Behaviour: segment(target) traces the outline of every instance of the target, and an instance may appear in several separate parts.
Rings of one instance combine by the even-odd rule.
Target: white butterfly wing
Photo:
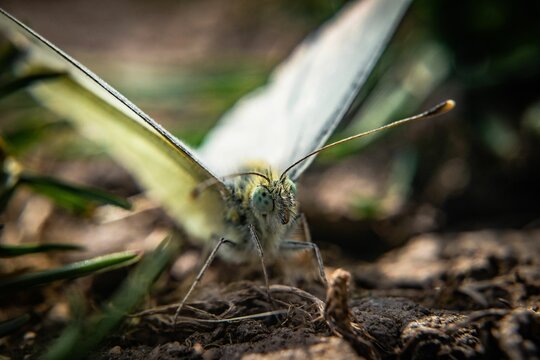
[[[293,54],[290,59],[275,71],[268,85],[245,98],[224,116],[218,127],[210,134],[200,150],[202,158],[218,176],[231,173],[250,160],[263,160],[277,169],[283,169],[299,157],[324,144],[347,110],[369,73],[410,0],[365,0],[346,7],[338,17],[304,42]],[[197,202],[189,196],[194,186],[208,179],[215,179],[214,174],[201,164],[189,149],[116,91],[83,66],[3,11],[0,17],[0,27],[17,39],[28,52],[27,70],[39,66],[66,72],[69,76],[33,87],[34,94],[52,109],[72,121],[90,138],[105,145],[113,156],[128,168],[158,201],[194,236],[206,238],[219,233],[223,227],[222,221],[225,205],[218,191],[225,185],[218,181],[218,186],[209,188]],[[295,169],[291,177],[296,178],[308,165],[307,161]]]
[[[241,100],[221,119],[219,124],[207,137],[200,149],[200,153],[205,162],[220,175],[233,173],[250,160],[262,160],[278,170],[283,170],[304,155],[324,145],[346,112],[364,83],[411,0],[364,0],[352,4],[343,9],[337,17],[325,25],[316,33],[306,39],[293,53],[288,60],[277,68],[271,76],[269,83]],[[301,174],[313,159],[313,157],[295,168],[290,175],[294,180]]]
[[[27,27],[0,9],[0,31],[4,32],[26,55],[21,66],[21,73],[44,69],[63,72],[67,75],[53,80],[48,80],[32,87],[32,94],[49,108],[70,121],[86,136],[106,147],[107,151],[129,170],[148,191],[151,196],[161,203],[186,231],[196,238],[207,239],[223,233],[223,216],[225,205],[220,193],[224,186],[196,157],[192,151],[120,94],[89,70]],[[217,186],[208,188],[196,200],[190,195],[195,186],[209,179],[216,179]]]

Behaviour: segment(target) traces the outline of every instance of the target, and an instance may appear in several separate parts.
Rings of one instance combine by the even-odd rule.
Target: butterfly
[[[257,253],[261,257],[276,257],[282,249],[306,246],[288,239],[301,218],[297,195],[296,182],[318,153],[328,147],[323,145],[350,109],[357,95],[409,4],[410,0],[366,0],[346,5],[338,15],[299,45],[289,58],[273,72],[267,85],[240,100],[219,122],[196,151],[188,147],[87,68],[3,10],[0,15],[0,29],[18,46],[25,50],[25,57],[19,69],[22,73],[30,73],[43,68],[61,72],[66,75],[34,85],[31,90],[33,96],[62,117],[70,120],[81,133],[104,146],[112,156],[120,161],[193,239],[218,244],[213,250],[212,257],[223,242],[230,244],[219,251],[222,257],[232,262],[240,262],[250,259]],[[453,105],[447,102],[418,116],[404,120],[400,123],[444,112]]]

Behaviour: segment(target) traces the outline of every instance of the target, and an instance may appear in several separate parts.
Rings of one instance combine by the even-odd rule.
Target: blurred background
[[[540,28],[531,16],[539,14],[540,5],[532,1],[522,6],[506,0],[456,1],[418,1],[414,1],[391,43],[357,101],[358,114],[350,116],[333,138],[338,139],[423,110],[451,97],[457,101],[457,108],[448,115],[341,146],[321,155],[300,182],[301,205],[311,225],[313,239],[331,254],[341,254],[343,248],[350,258],[369,260],[407,241],[411,236],[428,232],[444,233],[483,229],[522,229],[539,227],[540,171]],[[189,145],[197,146],[219,117],[241,96],[263,84],[272,68],[286,57],[300,40],[339,10],[347,1],[250,1],[244,0],[152,1],[18,1],[1,0],[0,6],[94,71]],[[76,136],[53,115],[34,105],[23,92],[1,100],[0,131],[12,155],[33,171],[92,186],[126,197],[141,191],[126,172],[110,160],[97,146]],[[155,242],[157,229],[166,229],[171,223],[147,212],[136,221],[137,226],[95,225],[90,219],[85,227],[72,219],[71,211],[59,210],[47,200],[22,192],[10,203],[5,216],[4,240],[85,238],[99,253],[129,242],[134,247]],[[87,236],[88,227],[98,231]],[[111,245],[111,233],[118,241]],[[10,228],[8,219],[17,219]]]

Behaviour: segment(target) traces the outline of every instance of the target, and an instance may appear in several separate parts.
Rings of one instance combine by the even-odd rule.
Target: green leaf
[[[127,200],[110,194],[100,190],[82,186],[76,186],[51,177],[28,174],[23,172],[20,176],[20,183],[28,186],[35,191],[50,198],[58,204],[68,209],[78,212],[83,212],[91,207],[93,203],[114,205],[129,210],[132,206]]]
[[[140,256],[139,252],[129,251],[125,251],[97,257],[95,258],[74,263],[58,268],[32,273],[20,275],[6,279],[0,280],[0,296],[7,296],[9,291],[24,290],[30,287],[46,284],[54,281],[80,277],[96,273],[99,271],[107,271],[129,265],[139,260]]]
[[[16,330],[25,324],[30,320],[30,315],[28,314],[24,314],[17,317],[0,322],[0,338]]]
[[[59,121],[43,123],[43,119],[41,117],[35,121],[30,121],[26,118],[25,121],[21,121],[15,129],[11,131],[7,131],[2,134],[3,137],[10,155],[14,155],[19,154],[26,150],[30,147],[40,142],[44,141],[44,136],[51,134],[58,134],[58,132],[69,128],[69,124],[63,121]]]
[[[137,305],[145,298],[156,279],[177,256],[180,248],[178,239],[167,237],[153,252],[145,256],[139,264],[124,282],[119,290],[115,293],[102,310],[92,315],[86,320],[76,320],[68,325],[56,342],[51,346],[44,359],[69,359],[82,358],[102,341],[113,331],[119,327],[127,314],[135,310]]]
[[[4,97],[13,93],[17,91],[25,88],[39,81],[56,78],[64,74],[60,72],[56,72],[48,71],[45,72],[28,75],[11,80],[5,82],[0,84],[0,98]]]
[[[48,243],[50,244],[34,244],[12,245],[0,244],[0,258],[5,257],[13,257],[36,253],[39,253],[53,251],[61,251],[84,250],[84,247],[78,245],[70,244]]]

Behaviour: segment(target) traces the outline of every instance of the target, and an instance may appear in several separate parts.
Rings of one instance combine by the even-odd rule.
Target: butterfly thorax
[[[287,177],[280,179],[280,175],[267,166],[256,164],[242,170],[251,174],[236,176],[226,184],[230,193],[226,196],[227,208],[225,219],[228,229],[226,236],[237,245],[226,251],[225,257],[239,261],[246,260],[246,257],[253,258],[255,247],[251,232],[250,226],[254,229],[266,255],[271,257],[276,254],[282,241],[288,237],[294,226],[298,217],[298,204],[296,200],[296,185]]]

